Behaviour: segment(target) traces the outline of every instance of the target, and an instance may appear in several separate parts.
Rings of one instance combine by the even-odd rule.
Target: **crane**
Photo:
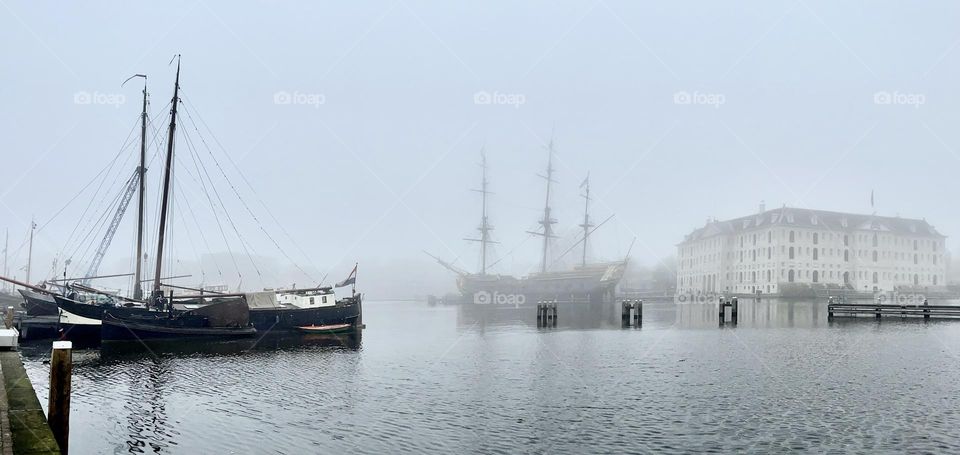
[[[90,281],[90,277],[95,277],[108,248],[110,245],[129,204],[134,194],[138,190],[141,173],[139,166],[127,182],[126,188],[111,222],[99,246],[84,278],[81,282],[84,285],[89,285]]]

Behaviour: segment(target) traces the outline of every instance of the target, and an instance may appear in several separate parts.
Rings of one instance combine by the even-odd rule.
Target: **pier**
[[[0,451],[3,455],[16,454],[61,454],[60,449],[48,423],[35,391],[27,375],[18,351],[0,351],[0,380],[3,384],[3,392],[0,396],[0,428],[2,435],[0,439]]]
[[[874,304],[855,304],[831,298],[828,303],[828,320],[837,317],[849,317],[872,316],[877,319],[887,316],[910,317],[921,317],[925,319],[936,318],[960,318],[960,306],[932,305],[926,300],[921,304],[908,305],[904,304],[882,304],[879,299]]]

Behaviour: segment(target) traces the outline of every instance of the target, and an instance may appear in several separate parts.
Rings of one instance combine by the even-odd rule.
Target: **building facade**
[[[944,236],[924,220],[844,213],[784,207],[765,211],[761,206],[760,213],[726,221],[708,221],[706,225],[690,233],[677,247],[677,293],[688,295],[719,293],[751,294],[755,293],[783,295],[819,288],[841,288],[863,292],[920,290],[945,287],[948,263]]]

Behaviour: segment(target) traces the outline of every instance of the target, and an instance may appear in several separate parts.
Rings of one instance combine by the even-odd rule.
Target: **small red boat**
[[[319,325],[301,326],[296,328],[300,331],[307,333],[319,333],[323,334],[332,333],[340,333],[350,331],[354,325],[347,323],[341,324]]]

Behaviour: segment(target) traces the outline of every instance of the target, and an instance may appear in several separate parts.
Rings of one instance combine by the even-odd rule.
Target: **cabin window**
[[[309,300],[309,304],[312,305],[314,304],[314,297],[310,297]]]
[[[323,296],[322,299],[322,303],[326,304],[327,302],[327,296]]]

